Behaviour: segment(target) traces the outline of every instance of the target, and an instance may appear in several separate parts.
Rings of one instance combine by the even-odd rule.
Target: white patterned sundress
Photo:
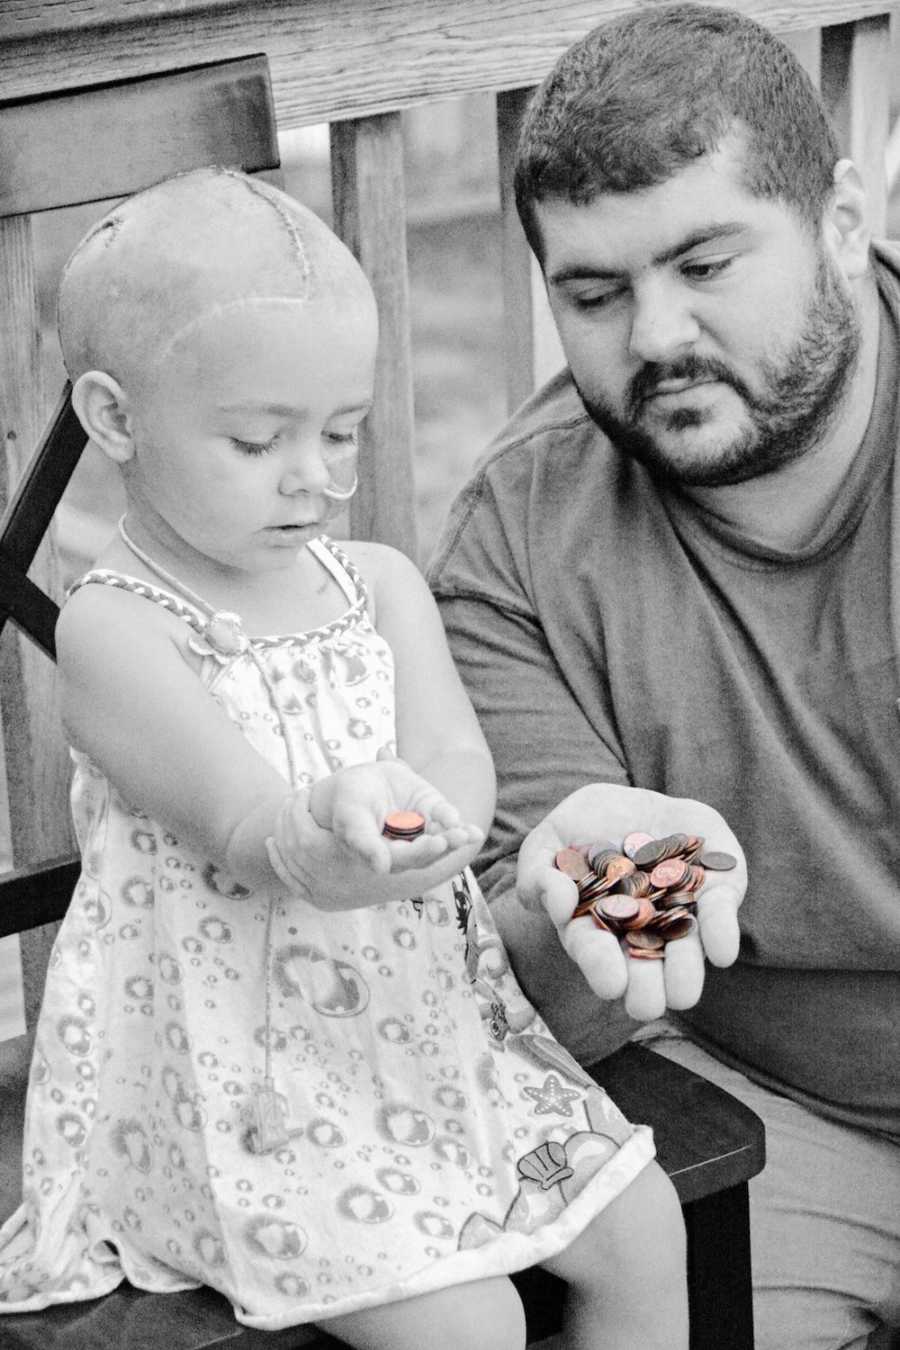
[[[517,985],[483,899],[470,872],[416,899],[330,914],[285,893],[273,901],[242,888],[124,799],[84,756],[77,755],[72,799],[84,870],[53,951],[33,1058],[25,1128],[23,1203],[0,1230],[0,1310],[10,1312],[103,1295],[125,1278],[144,1290],[171,1291],[208,1283],[229,1298],[240,1323],[269,1330],[306,1322],[529,1266],[564,1248],[653,1157],[652,1133],[630,1123],[551,1035]],[[393,656],[368,619],[364,583],[343,551],[324,538],[307,545],[348,595],[343,617],[311,632],[259,640],[225,658],[206,644],[200,678],[262,756],[288,776],[285,731],[291,739],[297,782],[305,785],[341,766],[368,761],[395,737]],[[270,990],[269,1049],[274,1082],[286,1111],[288,1138],[272,1152],[254,1153],[248,1145],[248,1105],[265,1072],[267,966]],[[94,571],[81,581],[123,586],[181,615],[203,641],[207,617],[170,593],[118,573]]]

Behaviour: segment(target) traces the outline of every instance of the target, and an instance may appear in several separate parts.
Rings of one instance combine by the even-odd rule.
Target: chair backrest
[[[499,6],[477,0],[422,6],[419,0],[393,0],[371,7],[363,0],[281,0],[276,8],[257,0],[87,0],[79,7],[8,0],[0,9],[0,350],[0,435],[8,456],[0,471],[0,499],[9,502],[0,535],[0,621],[10,616],[34,641],[0,641],[0,700],[8,766],[14,859],[18,866],[69,852],[67,777],[52,692],[53,559],[48,519],[79,451],[79,434],[63,399],[50,438],[41,441],[43,406],[30,214],[58,204],[122,195],[179,168],[218,160],[265,172],[278,166],[273,110],[282,129],[329,122],[334,226],[355,252],[373,283],[382,321],[375,406],[362,431],[360,489],[350,511],[353,535],[386,541],[417,557],[413,462],[415,437],[405,214],[403,115],[417,103],[477,92],[495,97],[503,246],[504,350],[508,407],[513,408],[530,392],[549,319],[511,196],[512,169],[518,126],[531,89],[569,42],[621,6],[613,0],[559,0],[551,7],[518,0]],[[825,9],[807,0],[778,10],[765,0],[749,0],[740,8],[763,23],[804,32],[801,57],[822,89],[843,141],[867,179],[876,228],[883,226],[886,206],[884,154],[889,122],[890,14],[877,0],[841,0]],[[23,874],[10,883],[26,927],[40,885]],[[202,53],[212,65],[179,71],[186,52]],[[66,867],[50,874],[50,893],[65,896]],[[84,70],[93,86],[56,94]],[[39,993],[40,969],[28,982],[29,1016]],[[41,444],[41,458],[25,472],[31,447]]]

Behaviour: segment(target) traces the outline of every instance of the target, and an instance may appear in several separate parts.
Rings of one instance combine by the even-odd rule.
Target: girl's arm
[[[103,585],[87,585],[75,593],[64,607],[56,630],[63,725],[71,744],[89,757],[128,802],[151,816],[222,868],[229,867],[229,845],[235,831],[253,817],[258,825],[248,838],[240,874],[229,868],[240,882],[255,887],[276,881],[265,848],[266,821],[269,827],[289,787],[282,776],[259,755],[202,684],[198,676],[198,659],[189,653],[188,642],[193,633],[183,621],[133,594]]]
[[[133,803],[250,888],[283,888],[281,877],[273,871],[267,844],[286,801],[290,799],[293,826],[303,854],[302,894],[313,903],[332,908],[347,908],[405,898],[453,873],[466,861],[453,839],[416,841],[402,852],[404,874],[375,875],[367,859],[312,816],[302,798],[291,798],[288,782],[254,750],[202,684],[187,645],[192,632],[183,621],[131,594],[101,585],[81,588],[65,606],[57,630],[63,720],[71,743],[90,757],[129,803]]]

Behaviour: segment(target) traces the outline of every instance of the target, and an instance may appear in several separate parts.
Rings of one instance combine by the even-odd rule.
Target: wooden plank
[[[335,230],[352,250],[372,283],[379,309],[380,334],[374,405],[361,430],[359,460],[360,488],[351,505],[351,528],[354,536],[389,543],[417,561],[413,462],[414,426],[402,132],[400,114],[394,113],[335,125],[331,128],[332,182]]]
[[[125,196],[176,172],[207,164],[222,164],[253,171],[278,167],[279,158],[268,66],[265,56],[254,57],[65,94],[0,109],[0,215],[35,212]]]
[[[212,62],[265,50],[271,62],[277,120],[282,128],[373,114],[468,92],[510,89],[539,81],[563,50],[597,22],[640,6],[640,0],[471,0],[279,0],[213,0],[199,5],[188,0],[82,0],[77,6],[51,0],[6,0],[0,8],[0,43],[6,44],[0,64],[0,98],[42,93],[71,85],[73,72],[89,84],[166,71],[183,63],[186,52],[196,61]],[[776,30],[795,30],[850,21],[886,12],[885,0],[794,0],[776,5],[769,0],[744,0],[734,7]]]
[[[887,179],[885,157],[890,125],[890,15],[885,14],[824,30],[822,37],[822,94],[836,124],[843,152],[854,161],[866,186],[870,205],[870,222],[876,235],[884,234],[887,214]]]
[[[13,860],[16,866],[72,851],[68,804],[68,755],[63,742],[55,688],[55,667],[29,642],[11,628],[0,639],[0,701],[9,790],[9,818]],[[38,320],[30,218],[0,219],[0,326],[0,439],[5,453],[0,461],[0,505],[9,501],[38,435],[44,414]],[[22,939],[26,1018],[31,1025],[39,1005],[53,929],[40,929]],[[31,572],[32,580],[57,599],[59,590],[55,550],[51,536],[40,551]]]

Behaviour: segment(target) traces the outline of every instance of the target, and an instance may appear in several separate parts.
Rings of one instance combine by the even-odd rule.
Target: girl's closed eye
[[[230,437],[231,443],[239,450],[243,453],[249,455],[263,455],[272,451],[275,447],[279,439],[277,435],[264,442],[256,442],[248,441],[235,437]]]

